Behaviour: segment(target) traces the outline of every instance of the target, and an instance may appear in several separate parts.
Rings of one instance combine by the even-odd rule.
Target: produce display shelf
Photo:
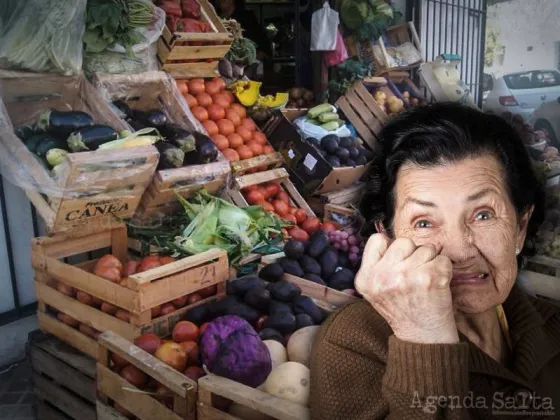
[[[76,351],[52,336],[48,336],[40,331],[34,331],[29,334],[27,350],[27,357],[31,366],[33,389],[35,397],[36,418],[40,420],[64,418],[69,418],[77,420],[96,420],[96,385],[95,381],[96,373],[96,360]]]
[[[132,149],[70,153],[53,178],[48,171],[15,135],[2,135],[0,143],[0,154],[10,157],[2,160],[14,178],[24,171],[29,181],[24,181],[27,195],[44,221],[48,234],[75,231],[94,231],[121,224],[117,218],[127,218],[134,214],[144,192],[151,180],[158,162],[159,154],[153,146],[137,147]],[[100,93],[81,76],[66,76],[1,70],[0,81],[5,108],[0,105],[0,121],[15,127],[33,123],[44,110],[53,109],[83,111],[91,115],[95,123],[108,125],[119,132],[128,128],[106,104]]]
[[[241,190],[254,185],[258,185],[263,183],[274,182],[284,191],[288,194],[292,205],[304,210],[310,218],[315,216],[313,211],[297,190],[290,180],[288,172],[283,168],[279,168],[271,170],[243,176],[235,178],[233,187],[228,190],[228,194],[234,204],[240,207],[247,207],[249,204],[243,195]]]
[[[226,251],[215,249],[133,275],[123,280],[124,285],[107,280],[90,273],[98,260],[88,260],[73,266],[58,259],[82,255],[88,252],[111,248],[111,252],[123,263],[128,260],[127,233],[125,228],[117,228],[90,235],[76,237],[36,238],[32,244],[32,265],[35,270],[35,284],[38,303],[38,317],[41,328],[93,357],[96,353],[95,336],[88,335],[62,322],[53,315],[58,311],[97,331],[114,331],[130,341],[146,332],[153,332],[159,335],[167,335],[188,310],[213,298],[209,297],[165,315],[152,318],[152,308],[172,301],[202,289],[215,286],[217,296],[225,295],[225,282],[230,275]],[[62,284],[83,292],[128,312],[128,319],[121,319],[102,311],[60,291],[57,286]]]
[[[177,79],[184,79],[202,77],[202,78],[218,76],[217,68],[219,60],[227,54],[233,42],[233,38],[226,29],[217,15],[212,5],[206,0],[197,0],[201,7],[202,20],[213,29],[213,33],[171,33],[168,27],[164,26],[164,31],[158,42],[158,50],[157,54],[159,63],[162,70],[169,73]]]
[[[96,75],[94,81],[96,87],[102,91],[106,99],[111,102],[119,100],[123,101],[133,109],[144,111],[155,109],[162,110],[166,115],[170,123],[175,124],[188,131],[204,132],[202,125],[195,119],[182,95],[177,88],[174,80],[164,72],[148,72],[132,75]],[[158,214],[169,215],[181,208],[178,202],[178,195],[187,199],[203,188],[211,194],[217,193],[226,186],[231,171],[229,163],[220,152],[217,161],[211,163],[185,166],[180,168],[157,170],[155,174],[143,195],[135,215],[139,217],[148,217]]]

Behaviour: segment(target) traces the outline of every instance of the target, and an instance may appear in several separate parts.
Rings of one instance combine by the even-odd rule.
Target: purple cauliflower
[[[250,324],[243,319],[235,315],[225,315],[217,318],[209,324],[200,340],[200,349],[201,361],[211,373],[224,377],[254,388],[264,383],[272,369],[272,361],[267,347]]]

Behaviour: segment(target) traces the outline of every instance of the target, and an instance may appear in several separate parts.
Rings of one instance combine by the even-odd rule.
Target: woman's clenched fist
[[[420,343],[458,343],[459,339],[454,317],[450,284],[452,277],[452,263],[447,257],[440,255],[432,245],[416,246],[412,240],[407,238],[399,238],[393,241],[383,234],[374,234],[368,241],[363,254],[361,267],[355,279],[355,288],[388,322],[397,338],[406,341]]]

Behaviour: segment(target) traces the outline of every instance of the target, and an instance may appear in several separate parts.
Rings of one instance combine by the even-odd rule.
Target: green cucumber
[[[314,119],[307,118],[306,121],[308,123],[318,126],[320,126],[322,123],[321,124],[318,120]]]
[[[332,121],[325,123],[320,126],[322,128],[325,130],[330,131],[335,131],[339,128],[338,123],[337,121]]]
[[[337,121],[339,118],[338,114],[334,112],[326,112],[328,113],[323,113],[318,116],[318,120],[322,123],[326,123],[332,121]]]
[[[54,149],[59,149],[68,150],[68,146],[64,140],[51,136],[49,136],[39,143],[35,150],[35,154],[41,158],[45,158],[49,150]]]
[[[313,119],[317,118],[320,115],[324,113],[331,112],[332,112],[333,108],[332,105],[328,104],[322,104],[314,107],[308,110],[307,117]]]

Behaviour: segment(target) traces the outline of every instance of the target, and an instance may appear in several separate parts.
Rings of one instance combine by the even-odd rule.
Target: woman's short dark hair
[[[414,108],[394,118],[383,128],[378,137],[380,150],[372,169],[372,177],[368,185],[368,191],[361,203],[361,210],[367,220],[371,221],[369,233],[373,233],[373,222],[381,222],[390,235],[394,213],[395,199],[394,192],[398,171],[404,163],[413,163],[423,167],[430,167],[460,161],[466,158],[487,155],[495,156],[505,169],[505,178],[510,198],[519,216],[535,206],[527,231],[527,240],[523,252],[526,257],[533,252],[535,235],[544,219],[545,204],[544,191],[541,182],[535,173],[530,158],[518,133],[512,126],[499,116],[486,114],[476,109],[453,103],[439,103],[432,105]]]

